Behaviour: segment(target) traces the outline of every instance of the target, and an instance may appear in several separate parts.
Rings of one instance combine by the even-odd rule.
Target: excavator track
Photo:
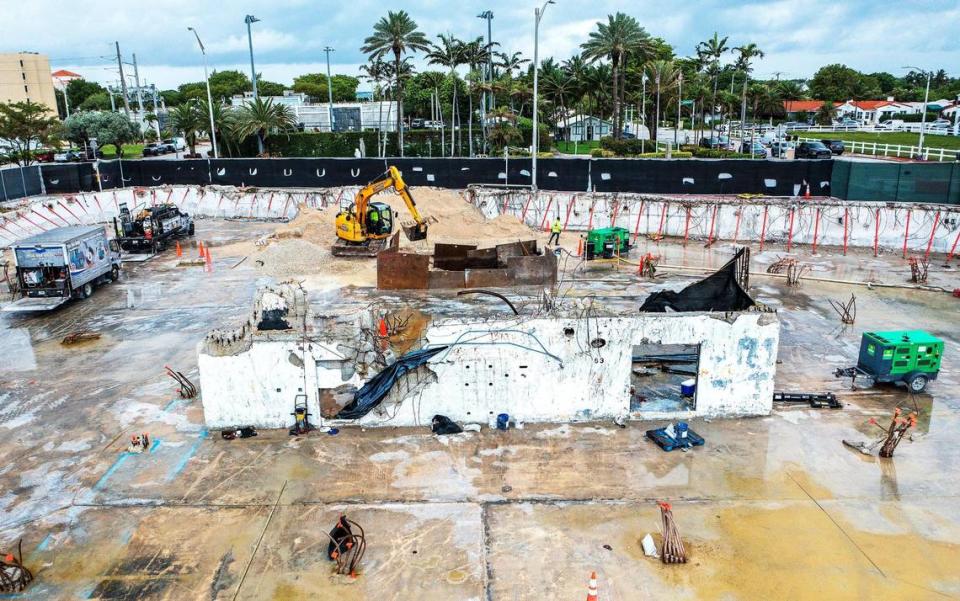
[[[368,239],[365,243],[356,244],[347,242],[339,238],[332,248],[332,255],[340,257],[375,257],[387,246],[388,238],[378,239]]]

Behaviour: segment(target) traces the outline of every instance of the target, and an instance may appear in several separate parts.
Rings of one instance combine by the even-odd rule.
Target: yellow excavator
[[[371,202],[371,198],[378,193],[392,187],[404,201],[414,222],[400,225],[407,237],[412,241],[424,240],[427,236],[427,222],[421,215],[398,169],[391,165],[385,173],[358,191],[353,202],[345,209],[341,208],[335,219],[337,240],[331,253],[336,256],[376,256],[385,246],[393,231],[394,214],[388,204],[380,202]]]

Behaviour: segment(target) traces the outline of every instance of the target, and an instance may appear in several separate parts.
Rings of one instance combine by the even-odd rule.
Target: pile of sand
[[[372,258],[346,258],[333,256],[331,250],[336,241],[335,220],[339,208],[329,207],[321,210],[302,207],[296,218],[280,226],[258,246],[255,242],[245,242],[224,247],[220,252],[248,256],[248,261],[260,272],[279,279],[297,278],[301,276],[324,275],[339,284],[376,285],[376,261]],[[426,241],[410,242],[401,232],[400,239],[402,248],[427,253],[432,252],[433,243],[475,244],[485,248],[501,243],[540,238],[540,234],[511,215],[501,215],[491,221],[455,191],[426,188],[412,188],[411,193],[417,204],[417,208],[429,222],[428,236]],[[400,196],[387,192],[376,195],[375,200],[388,203],[395,212],[395,227],[399,230],[399,224],[413,220]]]

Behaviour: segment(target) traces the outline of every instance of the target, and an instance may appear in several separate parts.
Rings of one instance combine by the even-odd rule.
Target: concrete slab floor
[[[960,301],[941,293],[808,282],[795,289],[774,278],[753,277],[754,296],[779,310],[782,326],[778,386],[785,390],[832,390],[848,405],[841,411],[781,408],[768,418],[692,422],[708,444],[690,452],[663,453],[643,437],[651,422],[536,425],[506,432],[488,431],[436,438],[424,428],[362,430],[348,427],[335,436],[317,433],[298,439],[274,430],[251,439],[227,441],[205,430],[199,402],[179,400],[164,364],[196,376],[196,344],[209,329],[246,317],[256,286],[270,282],[244,261],[215,253],[214,272],[178,266],[171,254],[128,268],[121,280],[54,314],[27,318],[0,316],[0,551],[11,550],[22,536],[26,562],[38,579],[19,599],[566,599],[584,597],[589,572],[598,571],[601,600],[674,597],[684,599],[932,599],[960,597],[960,449],[953,441],[960,425],[960,331],[955,324]],[[842,439],[873,440],[872,416],[885,423],[895,406],[914,407],[903,389],[888,386],[854,392],[830,372],[854,362],[862,330],[923,328],[948,341],[940,378],[915,400],[922,412],[917,430],[888,461],[845,449]],[[596,294],[614,308],[633,308],[653,289],[692,281],[676,274],[651,284],[628,272],[593,267],[571,286],[570,295]],[[344,289],[321,281],[310,296],[317,307],[378,302],[462,310],[490,308],[492,300],[377,293],[365,287]],[[342,511],[366,529],[369,548],[357,579],[335,577],[325,555],[326,533]],[[845,258],[795,249],[793,254],[843,278],[903,280],[905,265],[900,257],[857,254]],[[670,567],[643,555],[639,541],[649,531],[659,540],[657,500],[671,501],[691,562]],[[718,267],[730,256],[730,245],[696,246],[662,242],[653,246],[671,262]],[[203,220],[197,237],[224,245],[268,233],[272,224]],[[857,294],[857,324],[842,328],[827,299],[845,299]],[[69,348],[60,345],[61,336],[81,327],[101,332],[101,339]],[[130,435],[149,431],[155,445],[144,455],[123,454]],[[757,271],[785,252],[769,245],[755,260]],[[939,286],[960,287],[956,272],[936,268]]]

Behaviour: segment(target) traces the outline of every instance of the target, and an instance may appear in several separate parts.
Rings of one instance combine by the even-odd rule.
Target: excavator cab
[[[399,171],[392,165],[382,176],[358,191],[354,200],[347,209],[342,209],[336,217],[336,232],[338,239],[332,250],[334,256],[376,256],[385,246],[387,240],[393,231],[394,217],[392,209],[386,203],[370,201],[375,194],[392,187],[404,201],[413,218],[413,222],[401,225],[407,237],[412,241],[424,240],[427,236],[427,222],[420,214]]]

